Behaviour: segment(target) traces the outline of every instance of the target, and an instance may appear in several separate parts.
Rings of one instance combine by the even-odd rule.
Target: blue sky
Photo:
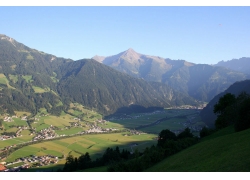
[[[85,58],[90,58],[96,55],[107,56],[114,55],[126,50],[132,48],[139,53],[173,59],[182,59],[196,63],[214,64],[222,60],[230,60],[234,58],[250,57],[250,6],[227,6],[223,7],[215,6],[0,6],[0,34],[4,34],[32,48],[61,57],[77,60]]]

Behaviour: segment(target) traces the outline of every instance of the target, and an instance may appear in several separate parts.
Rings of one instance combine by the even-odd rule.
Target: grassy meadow
[[[250,135],[250,129],[245,130],[240,132],[234,132],[233,127],[228,127],[211,135],[204,138],[201,142],[182,151],[174,155],[167,158],[161,162],[150,168],[145,171],[150,172],[250,172],[250,159],[249,155],[250,149],[250,145],[249,141]]]
[[[71,154],[76,157],[77,157],[89,151],[91,158],[101,157],[105,150],[109,147],[115,148],[117,146],[123,149],[131,150],[130,144],[134,143],[138,143],[137,150],[144,150],[148,146],[150,146],[156,143],[156,135],[150,134],[145,134],[129,136],[126,136],[122,133],[113,133],[111,134],[91,134],[79,136],[65,138],[56,140],[48,141],[31,145],[26,146],[12,153],[6,160],[6,162],[11,162],[18,158],[27,156],[34,155],[40,156],[48,154],[54,155],[60,157],[64,156],[65,157]],[[64,164],[66,160],[61,160],[59,164]]]
[[[4,74],[1,73],[0,76],[0,85],[3,85],[8,87],[9,88],[15,89],[15,88],[9,85],[9,81]]]
[[[138,113],[132,114],[126,117],[119,117],[121,116],[113,117],[110,121],[110,122],[117,123],[121,125],[125,128],[131,129],[135,129],[139,127],[145,125],[143,126],[148,125],[157,121],[158,120],[163,118],[167,118],[167,120],[162,121],[151,126],[143,127],[144,128],[139,128],[139,130],[147,133],[159,134],[161,130],[166,129],[168,129],[172,131],[180,131],[186,128],[187,124],[184,123],[190,120],[192,121],[192,126],[200,126],[202,127],[206,125],[200,119],[198,111],[193,109],[165,109],[165,110],[159,113]]]

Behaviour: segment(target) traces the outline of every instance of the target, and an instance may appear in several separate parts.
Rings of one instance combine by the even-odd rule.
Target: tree
[[[159,133],[157,146],[159,146],[163,147],[164,143],[169,140],[176,140],[177,138],[175,134],[176,133],[174,133],[167,129],[163,130]]]
[[[217,113],[217,118],[215,122],[215,125],[217,129],[220,129],[228,126],[234,123],[236,119],[237,113],[236,99],[235,95],[231,94],[232,93],[227,93],[219,99],[219,102],[214,105],[214,109],[213,111],[216,115]]]
[[[0,119],[0,127],[2,127],[2,125],[3,119]]]
[[[202,138],[211,134],[213,131],[212,129],[209,129],[205,126],[201,129],[200,134],[201,139]]]
[[[236,132],[244,130],[250,128],[250,99],[249,95],[248,97],[246,96],[244,100],[242,100],[240,105],[239,106],[239,118],[236,120],[235,125],[235,130]]]
[[[191,134],[191,130],[187,127],[186,129],[185,127],[185,130],[179,134],[177,136],[178,140],[179,139],[190,137],[193,138],[194,137],[192,133]]]
[[[76,166],[75,157],[74,159],[73,155],[69,155],[66,159],[66,162],[64,166],[63,171],[68,172],[75,171],[77,167]]]
[[[86,154],[80,156],[78,159],[78,169],[82,169],[80,170],[85,169],[91,167],[91,161],[92,163],[90,156],[88,152],[84,153]]]
[[[215,125],[217,129],[219,129],[223,128],[232,124],[234,125],[235,131],[239,131],[244,130],[250,128],[250,95],[245,92],[240,93],[236,99],[234,95],[233,95],[229,93],[220,98],[218,103],[214,106],[214,113],[218,114],[218,116],[215,122]]]

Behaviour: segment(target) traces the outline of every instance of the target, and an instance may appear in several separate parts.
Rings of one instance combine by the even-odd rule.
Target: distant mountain
[[[135,105],[146,107],[157,106],[165,107],[188,104],[193,105],[198,105],[197,101],[187,95],[176,91],[164,84],[154,82],[150,83],[119,72],[105,65],[99,63],[94,60],[82,60],[74,61],[70,59],[59,58],[53,55],[42,52],[28,47],[5,35],[0,35],[0,113],[5,112],[13,114],[15,110],[21,110],[36,113],[41,108],[45,108],[48,112],[59,116],[62,110],[66,110],[71,102],[76,102],[80,103],[86,107],[93,109],[105,115],[111,114],[120,108]]]
[[[155,82],[149,82],[129,76],[116,70],[93,60],[84,59],[69,63],[68,63],[61,67],[59,71],[56,72],[60,80],[58,84],[58,92],[61,97],[67,97],[71,101],[78,102],[94,109],[106,115],[115,112],[118,108],[127,107],[130,105],[139,105],[145,107],[166,107],[184,105],[182,104],[198,105],[198,103],[192,98],[182,93],[176,91],[166,85]]]
[[[188,62],[184,60],[176,60],[166,59],[156,56],[145,55],[135,52],[132,48],[127,50],[116,55],[105,57],[99,56],[95,56],[92,58],[121,72],[126,73],[134,77],[144,79],[148,81],[160,82],[168,85],[172,87],[176,90],[180,91],[189,95],[196,99],[203,101],[207,101],[211,100],[214,96],[223,91],[236,81],[245,80],[248,76],[244,73],[231,70],[223,67],[213,66],[205,64],[196,64]]]
[[[213,112],[214,106],[218,101],[219,101],[220,97],[224,96],[226,93],[230,93],[235,95],[238,96],[241,92],[245,91],[246,93],[250,94],[250,80],[247,80],[243,81],[237,82],[233,84],[227,89],[223,92],[215,96],[200,113],[203,122],[204,121],[209,127],[214,128],[215,126],[215,121],[217,117]]]
[[[215,65],[215,66],[219,66],[228,68],[233,70],[247,74],[250,74],[250,57],[243,57],[239,59],[234,59],[226,61],[221,61],[216,64]]]

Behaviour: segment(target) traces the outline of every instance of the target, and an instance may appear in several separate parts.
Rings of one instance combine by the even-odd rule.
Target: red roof
[[[3,171],[7,169],[4,165],[0,164],[0,171]]]

